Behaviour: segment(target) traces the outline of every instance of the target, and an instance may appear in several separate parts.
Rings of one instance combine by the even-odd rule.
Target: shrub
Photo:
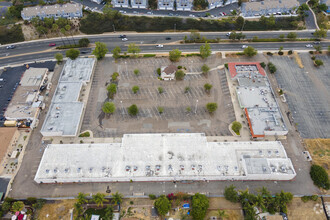
[[[320,66],[324,64],[323,61],[318,59],[319,60],[315,60],[314,62],[316,66]]]
[[[322,167],[318,165],[312,165],[311,167],[310,174],[311,178],[316,186],[317,186],[321,188],[325,188],[323,189],[329,190],[330,188],[329,178],[327,173],[325,169]]]
[[[160,95],[161,94],[164,92],[164,89],[161,87],[158,87],[158,91]]]
[[[13,203],[12,206],[12,210],[14,213],[18,211],[18,212],[22,211],[22,210],[24,207],[24,203],[21,201],[17,201]]]
[[[311,200],[313,201],[317,201],[318,200],[318,196],[317,195],[313,195],[311,196],[305,196],[301,197],[301,200],[305,203]]]
[[[257,54],[257,50],[250,46],[248,46],[248,47],[244,49],[244,55],[251,57],[256,55]]]
[[[173,49],[173,50],[169,52],[169,58],[172,62],[176,62],[179,61],[179,60],[181,56],[181,51],[177,49]]]
[[[136,70],[135,68],[134,73],[137,77],[138,76],[140,72],[137,68]]]
[[[201,69],[203,74],[205,75],[209,72],[210,68],[210,67],[205,64],[201,67]]]
[[[187,107],[186,110],[186,112],[189,112],[187,113],[191,112],[191,107]]]
[[[109,84],[111,85],[108,85],[107,89],[109,97],[109,98],[113,99],[113,98],[117,91],[117,85],[113,83]]]
[[[207,102],[206,107],[210,114],[211,113],[212,113],[216,111],[218,106],[217,103],[208,103]]]
[[[150,194],[148,195],[151,200],[155,200],[156,198],[157,197],[153,194]]]
[[[232,123],[232,127],[231,127],[234,132],[238,135],[240,134],[240,130],[242,127],[241,123],[237,121],[235,121]]]
[[[260,64],[262,68],[265,68],[266,66],[267,65],[263,62],[260,63]]]
[[[279,55],[283,55],[284,53],[281,51],[278,52]]]
[[[190,91],[190,87],[188,86],[186,86],[184,90],[184,93],[188,93]]]
[[[181,67],[180,65],[176,68],[181,69],[182,69],[182,65]]]
[[[209,207],[209,202],[208,198],[205,195],[197,193],[192,197],[192,210],[191,214],[193,218],[194,219],[198,220],[202,220],[205,219],[206,214]]]
[[[227,200],[233,203],[234,203],[238,202],[239,196],[238,197],[238,192],[236,191],[236,187],[232,185],[231,186],[225,187],[224,195]]]
[[[272,56],[274,54],[271,52],[267,52],[267,55]]]
[[[175,79],[178,80],[183,80],[185,76],[185,73],[181,70],[177,70],[175,73]]]
[[[138,87],[140,86],[136,86],[136,85],[132,87],[132,92],[135,94],[138,92],[140,88]]]
[[[119,73],[118,72],[114,72],[111,77],[112,79],[112,81],[117,81],[117,79],[119,75]]]
[[[293,53],[292,49],[291,51],[290,49],[288,52],[288,55],[292,55]]]
[[[56,53],[54,56],[57,61],[58,65],[59,64],[63,61],[63,55],[60,53]]]
[[[90,133],[87,131],[79,135],[79,137],[90,137]]]
[[[224,65],[227,70],[228,68],[228,63],[225,63]]]
[[[277,70],[276,66],[272,63],[270,61],[268,64],[268,68],[270,72],[271,73],[275,73]]]
[[[80,47],[88,47],[90,42],[88,38],[81,38],[78,43]]]
[[[309,51],[310,54],[314,54],[314,51]]]
[[[161,68],[157,68],[157,73],[160,77],[161,75]]]
[[[164,112],[164,108],[163,107],[159,107],[157,108],[159,113],[162,114]]]
[[[138,107],[134,104],[129,107],[128,108],[128,113],[132,116],[136,116],[137,115],[139,111]]]
[[[205,85],[204,83],[204,88],[207,93],[210,93],[210,91],[212,87],[212,85],[208,83],[206,83]]]
[[[74,60],[79,56],[80,52],[79,50],[75,49],[70,49],[66,51],[66,57],[70,58],[70,59]]]
[[[155,57],[157,55],[155,54],[145,54],[142,56],[146,58],[151,57]]]
[[[312,56],[311,59],[314,60],[317,58],[314,56]]]

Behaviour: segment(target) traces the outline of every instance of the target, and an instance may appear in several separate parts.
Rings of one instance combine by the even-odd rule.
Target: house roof
[[[169,75],[170,74],[172,74],[176,72],[177,71],[177,67],[174,65],[170,65],[166,67],[163,71],[165,73]]]

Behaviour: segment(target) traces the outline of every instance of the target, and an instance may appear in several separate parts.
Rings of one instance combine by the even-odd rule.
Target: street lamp
[[[120,101],[122,109],[122,114],[124,114],[124,110],[123,106],[122,101]]]
[[[196,115],[197,111],[198,100],[196,100],[195,113]]]

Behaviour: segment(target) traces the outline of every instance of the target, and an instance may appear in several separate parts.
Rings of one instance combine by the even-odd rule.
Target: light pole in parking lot
[[[198,100],[196,100],[195,113],[196,115],[197,111]]]
[[[124,115],[124,110],[123,106],[122,101],[120,101],[122,110],[122,114]]]

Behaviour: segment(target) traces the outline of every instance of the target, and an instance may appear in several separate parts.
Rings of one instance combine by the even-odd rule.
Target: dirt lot
[[[52,219],[53,220],[58,219],[65,220],[70,219],[70,209],[72,209],[74,204],[77,201],[75,200],[59,200],[61,201],[56,201],[53,203],[49,203],[45,204],[38,214],[38,220],[48,220]]]
[[[301,201],[301,198],[294,198],[292,202],[288,206],[288,217],[289,219],[310,220],[325,220],[326,218],[325,214],[324,213],[320,197],[317,201],[309,201],[305,203]]]
[[[308,150],[312,157],[314,163],[323,167],[327,170],[329,176],[330,174],[330,139],[305,139],[304,141],[306,145]]]
[[[215,55],[208,59],[207,63],[212,70],[207,77],[203,76],[200,72],[204,61],[198,57],[182,58],[182,60],[174,65],[186,67],[187,75],[183,81],[163,81],[159,80],[156,72],[157,68],[171,64],[168,58],[155,58],[123,59],[115,63],[112,59],[106,59],[98,63],[96,70],[82,127],[82,130],[92,130],[95,137],[108,137],[121,136],[125,133],[184,132],[205,132],[207,136],[231,135],[227,127],[235,118],[226,78],[224,71],[216,67],[221,64],[221,60]],[[119,80],[117,93],[112,101],[115,103],[117,110],[110,118],[105,118],[101,111],[101,108],[104,102],[108,101],[106,87],[106,83],[110,81],[110,77],[113,72],[119,72]],[[218,103],[218,109],[212,116],[207,112],[205,105],[210,102],[214,102]],[[128,113],[126,108],[135,103],[139,109],[139,113],[137,117],[132,117]],[[213,85],[210,95],[204,91],[204,83],[209,83]],[[136,85],[141,88],[137,94],[133,94],[131,88]],[[139,77],[134,74],[134,69],[140,69]],[[159,94],[157,88],[162,87],[165,93]],[[161,115],[158,111],[158,107],[163,107],[164,111]],[[186,93],[184,91],[185,87],[190,87],[190,92]],[[187,107],[191,108],[190,112],[186,111]]]

